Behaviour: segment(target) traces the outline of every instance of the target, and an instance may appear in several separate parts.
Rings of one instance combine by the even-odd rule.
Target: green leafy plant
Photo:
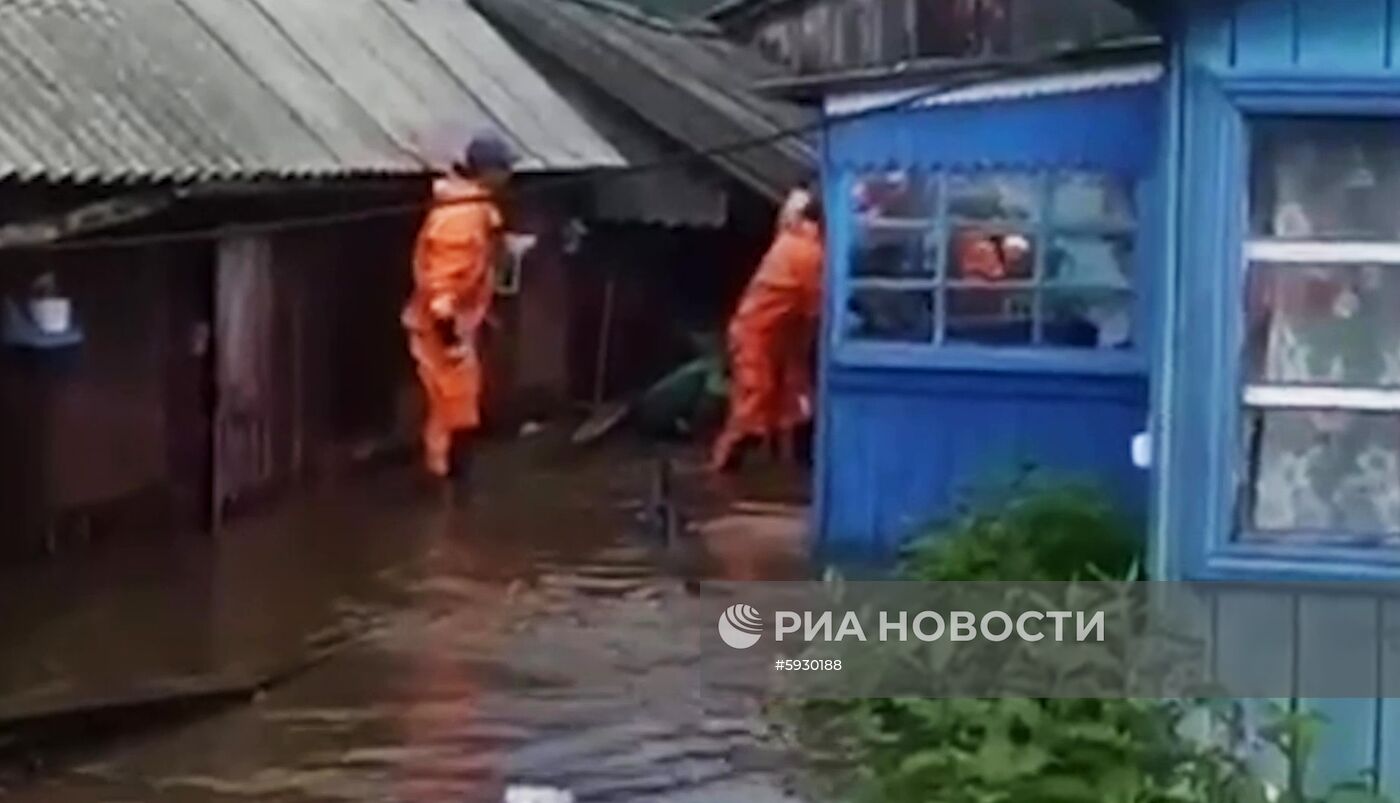
[[[1320,797],[1306,796],[1304,772],[1323,723],[1319,716],[1273,711],[1258,736],[1285,756],[1293,769],[1285,789],[1274,790],[1251,772],[1236,734],[1244,730],[1242,706],[1209,700],[958,698],[947,695],[935,698],[884,698],[791,702],[775,706],[774,713],[811,764],[812,794],[845,803],[1346,803],[1387,803],[1367,777],[1337,785]],[[1140,541],[1133,525],[1090,485],[1023,481],[1006,493],[987,497],[918,537],[898,569],[898,579],[926,581],[1066,581],[1071,595],[1081,579],[1112,591],[1108,578],[1140,580]],[[912,667],[927,673],[930,689],[938,689],[940,678],[959,675],[958,661],[978,662],[973,650],[953,654],[935,645],[864,646],[859,664],[877,681]],[[1066,666],[1057,650],[1037,648],[997,667],[988,682],[1002,689],[1016,672],[1037,675],[1102,671],[1112,678],[1116,656],[1104,654],[1101,667]],[[1186,734],[1187,719],[1202,716],[1227,736],[1205,740]]]
[[[1142,565],[1142,534],[1129,518],[1118,511],[1106,495],[1090,484],[1041,479],[1029,474],[1017,482],[1008,493],[983,495],[964,505],[954,517],[915,537],[904,557],[899,576],[912,581],[1067,581],[1086,576],[1091,567],[1108,576],[1124,578],[1132,567]]]
[[[1355,779],[1334,784],[1322,795],[1310,795],[1308,773],[1316,747],[1325,734],[1328,721],[1326,717],[1314,711],[1286,709],[1276,704],[1270,704],[1264,716],[1266,724],[1261,728],[1259,735],[1262,740],[1285,757],[1289,768],[1289,775],[1286,786],[1278,791],[1277,803],[1391,803],[1391,798],[1378,794],[1375,790],[1377,783],[1374,773],[1362,773]]]

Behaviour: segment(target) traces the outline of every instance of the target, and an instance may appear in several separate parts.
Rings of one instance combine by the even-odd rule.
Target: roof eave
[[[1023,59],[989,59],[931,58],[906,61],[894,65],[766,80],[753,85],[756,91],[800,103],[819,104],[829,95],[885,89],[895,89],[942,79],[956,78],[976,79],[980,74],[995,77],[1020,71],[1050,70],[1090,65],[1135,62],[1162,57],[1164,44],[1159,36],[1147,36],[1055,51]]]
[[[703,18],[722,28],[731,28],[754,21],[776,11],[810,2],[812,0],[722,0],[703,14]]]

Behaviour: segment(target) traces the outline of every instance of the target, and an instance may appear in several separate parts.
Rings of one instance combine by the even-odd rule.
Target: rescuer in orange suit
[[[729,419],[713,447],[711,467],[721,472],[735,468],[737,451],[753,439],[768,440],[778,436],[790,456],[795,430],[811,419],[812,387],[810,360],[820,310],[823,258],[821,203],[805,187],[793,191],[780,214],[775,240],[752,278],[731,321],[728,332],[731,382]]]
[[[414,289],[401,317],[425,395],[426,413],[422,434],[426,469],[435,477],[465,485],[471,450],[469,439],[479,426],[483,371],[478,349],[480,328],[488,323],[494,291],[494,267],[502,246],[503,219],[498,199],[509,181],[516,158],[508,144],[490,133],[474,137],[462,161],[454,164],[451,173],[433,184],[433,204],[417,238],[413,260]]]

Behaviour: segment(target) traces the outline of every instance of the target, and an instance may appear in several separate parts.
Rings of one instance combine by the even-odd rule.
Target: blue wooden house
[[[1156,47],[1094,47],[1049,58],[1008,58],[902,69],[872,84],[867,73],[802,85],[821,94],[830,122],[824,165],[830,253],[816,496],[818,528],[828,545],[890,546],[950,507],[958,488],[985,473],[1028,463],[1097,477],[1127,503],[1149,512],[1154,578],[1209,582],[1215,664],[1273,679],[1289,705],[1322,712],[1333,722],[1311,768],[1317,785],[1370,772],[1390,795],[1400,793],[1400,690],[1389,685],[1400,651],[1387,634],[1400,619],[1400,607],[1367,591],[1400,577],[1400,0],[1143,0],[1140,10],[1161,36]],[[1347,698],[1308,699],[1315,676],[1349,674]],[[1133,465],[1129,441],[1150,431],[1155,453],[1148,471]]]
[[[1157,330],[1162,220],[1157,140],[1163,68],[1155,46],[1097,54],[1090,64],[1017,71],[1015,77],[980,81],[945,74],[932,86],[830,95],[825,108],[833,119],[825,158],[831,265],[826,323],[818,493],[821,529],[830,544],[889,547],[956,504],[962,491],[1030,466],[1102,480],[1132,509],[1145,510],[1148,480],[1131,461],[1130,441],[1148,425],[1150,361]]]

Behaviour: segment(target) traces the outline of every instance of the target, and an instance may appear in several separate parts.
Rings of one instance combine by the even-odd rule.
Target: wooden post
[[[304,460],[305,442],[305,381],[303,375],[305,367],[305,327],[302,299],[306,278],[304,266],[298,265],[288,286],[292,296],[289,308],[291,319],[291,341],[292,420],[292,441],[291,470],[296,481],[301,481],[305,472]]]
[[[605,399],[608,363],[615,291],[615,274],[610,268],[605,286],[605,291],[595,376],[594,403],[595,410],[601,407]]]

